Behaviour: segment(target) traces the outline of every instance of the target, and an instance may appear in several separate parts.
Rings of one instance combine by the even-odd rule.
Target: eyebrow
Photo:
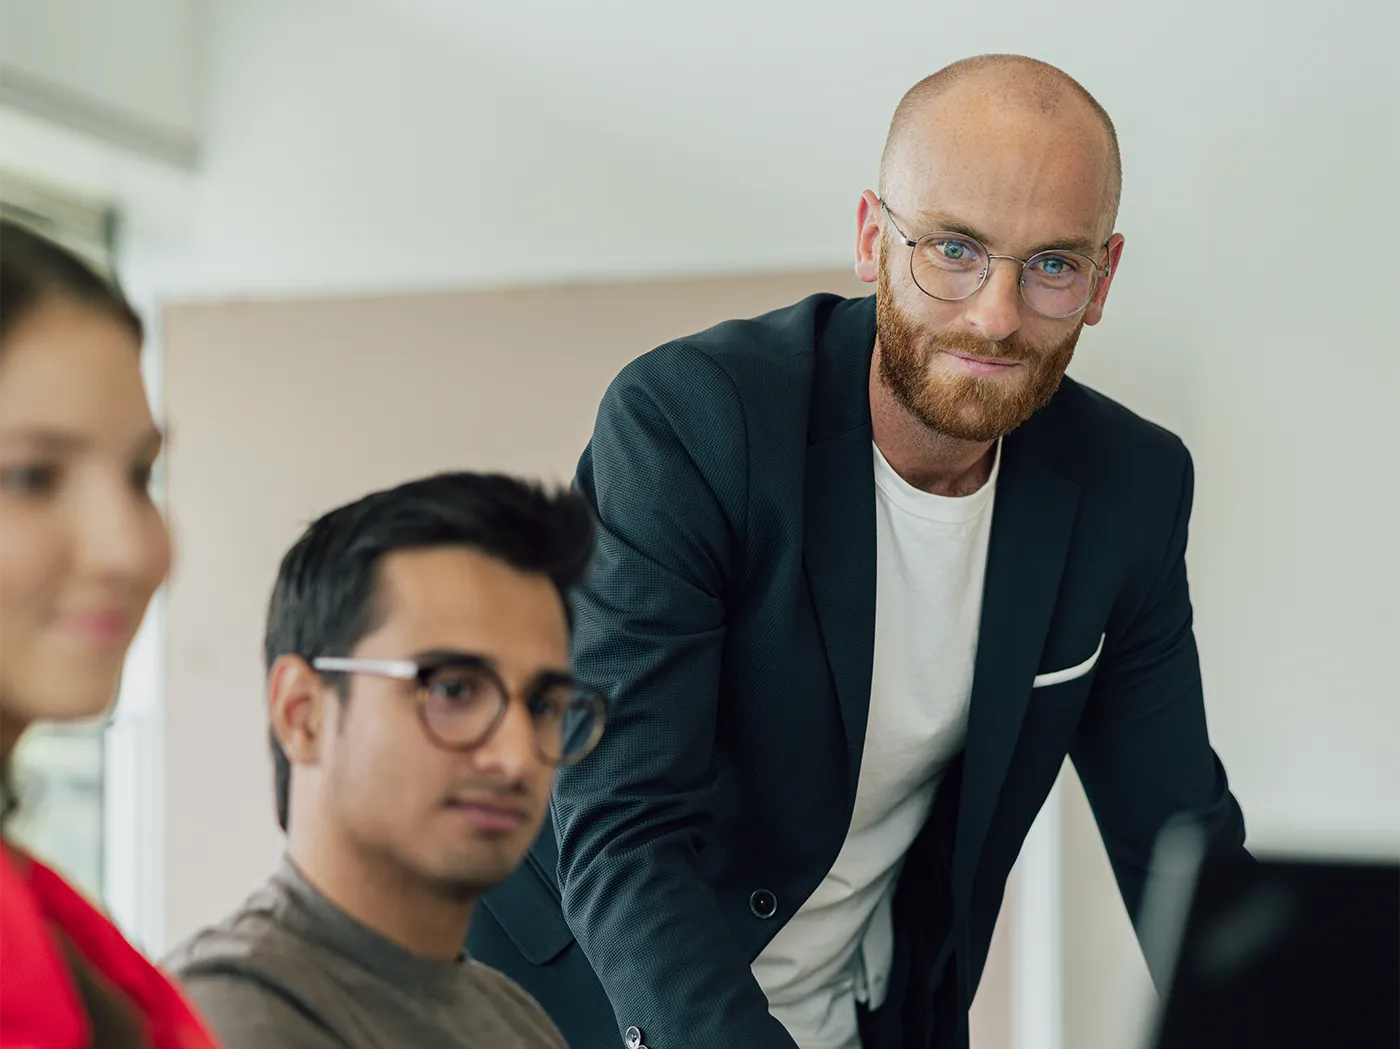
[[[451,648],[436,648],[414,653],[410,658],[419,664],[428,665],[444,662],[465,661],[483,664],[495,669],[496,661],[483,653]]]
[[[936,212],[918,211],[918,216],[929,225],[929,232],[951,232],[976,240],[985,245],[992,239],[984,234],[948,215]],[[1029,249],[1025,257],[1030,258],[1043,252],[1056,250],[1076,252],[1094,258],[1103,245],[1086,238],[1068,236],[1054,239],[1043,244]]]
[[[437,648],[414,654],[410,659],[422,666],[431,666],[455,662],[469,662],[485,666],[499,674],[500,670],[498,662],[492,657],[483,653],[451,648]],[[572,680],[570,672],[567,668],[557,667],[542,667],[530,679],[532,683],[543,680],[563,678]]]
[[[71,453],[81,451],[91,446],[92,442],[87,436],[66,431],[32,427],[0,428],[0,439],[38,446],[41,450],[54,453]],[[155,455],[159,455],[167,436],[158,428],[152,428],[141,435],[133,444],[133,449],[138,452],[150,451]]]

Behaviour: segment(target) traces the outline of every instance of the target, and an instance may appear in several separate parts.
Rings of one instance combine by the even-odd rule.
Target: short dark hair
[[[3,218],[0,222],[0,343],[22,318],[44,303],[55,300],[66,300],[97,310],[111,317],[134,335],[138,343],[144,339],[143,323],[116,283],[100,274],[92,265],[68,249],[15,221]]]
[[[585,573],[594,545],[593,515],[585,499],[567,489],[551,489],[506,475],[457,472],[435,475],[371,494],[326,514],[311,524],[283,559],[269,605],[265,637],[265,656],[268,670],[281,655],[296,655],[308,661],[327,655],[346,655],[381,623],[385,610],[379,598],[379,566],[387,555],[404,550],[457,546],[473,549],[524,572],[547,576],[558,590],[568,615],[568,594]],[[268,733],[274,762],[277,818],[284,832],[287,828],[290,764],[271,729]]]

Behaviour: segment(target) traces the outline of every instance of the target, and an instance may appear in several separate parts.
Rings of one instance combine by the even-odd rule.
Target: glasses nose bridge
[[[497,697],[498,707],[482,734],[467,749],[487,756],[499,759],[512,752],[521,752],[509,744],[528,741],[529,746],[524,749],[538,751],[538,729],[533,712],[529,709],[528,702],[520,691],[506,687],[498,690]]]
[[[986,258],[987,262],[983,274],[983,285],[990,278],[992,261],[1000,259],[1016,262],[1018,271],[1017,275],[1018,283],[1023,280],[1025,267],[1029,264],[1029,259],[1024,259],[1011,255],[986,252]]]
[[[487,744],[498,737],[504,723],[523,717],[528,726],[529,737],[533,745],[536,756],[547,765],[557,766],[562,763],[562,755],[552,754],[546,746],[538,714],[532,707],[540,692],[540,687],[536,681],[513,686],[501,680],[498,686],[498,700],[500,706],[492,725],[475,746]]]
[[[991,253],[984,248],[986,262],[977,286],[968,297],[968,299],[984,290],[991,279],[993,261],[999,259],[1007,260],[1016,264],[1015,286],[1018,292],[1024,297],[1025,291],[1025,269],[1029,261],[1012,255]]]

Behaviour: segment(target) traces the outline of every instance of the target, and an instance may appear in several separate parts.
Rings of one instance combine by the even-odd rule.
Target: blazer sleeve
[[[773,1016],[711,888],[696,873],[697,856],[714,831],[707,798],[714,784],[713,753],[726,623],[726,596],[743,543],[748,485],[748,449],[741,400],[728,374],[706,354],[674,343],[637,360],[620,374],[601,403],[594,435],[580,462],[576,485],[596,510],[599,540],[588,580],[574,598],[574,664],[577,675],[610,691],[614,705],[598,748],[576,768],[561,770],[551,809],[561,852],[558,872],[565,918],[609,997],[621,1032],[637,1026],[651,1049],[704,1046],[714,1049],[797,1049]]]
[[[1129,914],[1136,924],[1148,867],[1157,835],[1170,818],[1184,814],[1199,820],[1214,843],[1242,850],[1245,836],[1244,818],[1208,737],[1199,660],[1194,637],[1185,556],[1193,490],[1193,471],[1189,453],[1178,444],[1181,462],[1178,499],[1168,541],[1138,609],[1105,654],[1070,751],[1104,841],[1114,873]]]

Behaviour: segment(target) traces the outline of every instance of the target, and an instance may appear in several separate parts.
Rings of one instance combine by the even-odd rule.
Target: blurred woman
[[[7,770],[17,741],[33,722],[78,720],[102,714],[113,700],[128,647],[171,561],[167,528],[148,491],[150,475],[161,446],[139,372],[142,323],[120,293],[71,253],[15,224],[0,221],[0,777],[5,815],[12,806]],[[117,1046],[156,1049],[212,1049],[214,1043],[174,985],[132,947],[112,924],[53,871],[5,841],[0,843],[0,1049],[104,1049]]]

